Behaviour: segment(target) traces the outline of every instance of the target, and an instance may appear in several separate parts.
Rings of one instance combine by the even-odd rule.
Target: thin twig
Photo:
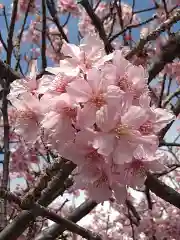
[[[125,27],[123,27],[125,28],[110,38],[109,41],[111,42],[117,38],[119,36],[128,30],[135,28],[137,28],[149,23],[158,17],[154,16],[153,17],[142,22],[137,24],[131,24]]]
[[[158,107],[161,107],[164,94],[165,85],[166,81],[166,74],[164,74],[162,83],[161,88],[160,97],[159,98]]]
[[[25,27],[29,12],[31,5],[32,0],[29,0],[29,2],[25,13],[24,20],[22,25],[21,30],[17,38],[18,39],[17,46],[17,50],[18,48],[17,53],[18,51],[17,56],[18,54],[17,58],[17,62],[15,68],[16,72],[17,71],[19,66],[20,60],[20,51],[21,41]]]
[[[42,43],[41,50],[42,64],[42,68],[43,72],[45,70],[47,66],[46,53],[46,7],[45,0],[42,0]]]
[[[6,52],[8,51],[6,44],[3,39],[0,31],[0,40]]]
[[[167,29],[172,25],[178,21],[180,20],[180,10],[177,10],[174,14],[174,15],[169,18],[164,22],[157,28],[153,31],[149,33],[146,37],[140,39],[140,40],[136,47],[133,48],[126,56],[127,59],[131,59],[133,56],[134,55],[142,51],[142,50],[147,42],[154,40],[163,32]]]
[[[57,15],[57,11],[55,7],[55,4],[53,0],[46,0],[47,6],[50,14],[60,33],[61,33],[62,38],[67,42],[68,42],[68,38],[67,38],[66,34],[65,34],[63,29],[59,22],[58,16]]]

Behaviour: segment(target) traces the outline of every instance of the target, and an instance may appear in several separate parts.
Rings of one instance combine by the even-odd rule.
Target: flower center
[[[118,84],[118,85],[120,88],[121,89],[125,92],[128,91],[133,92],[133,84],[128,81],[128,77],[125,73],[125,75],[120,77]]]
[[[129,135],[130,131],[128,130],[130,130],[128,126],[129,125],[123,124],[125,125],[120,124],[119,123],[115,129],[116,138],[120,139],[121,137],[125,135]]]
[[[19,120],[23,120],[36,119],[36,117],[35,113],[30,110],[29,111],[27,110],[18,110],[16,113],[16,115]]]
[[[58,74],[55,79],[55,91],[56,91],[60,93],[62,93],[66,92],[66,87],[68,83],[68,81],[64,79],[63,78],[65,77],[60,74]]]
[[[104,98],[103,94],[99,94],[98,96],[93,96],[90,101],[94,104],[95,104],[97,108],[99,108],[103,106],[105,103],[106,105],[106,102]]]
[[[131,176],[142,175],[140,176],[145,176],[146,174],[145,168],[143,163],[142,162],[142,161],[135,159],[134,158],[130,165],[129,164],[127,168],[125,168],[125,172],[126,172],[128,176],[130,174]]]
[[[145,122],[142,126],[140,126],[139,130],[143,135],[147,135],[151,133],[152,133],[153,129],[152,122],[148,120],[149,121]]]
[[[63,109],[66,116],[68,116],[70,118],[74,119],[76,116],[77,112],[76,108],[64,107]]]
[[[61,83],[56,85],[55,91],[61,93],[65,93],[66,91],[67,82],[61,82]]]

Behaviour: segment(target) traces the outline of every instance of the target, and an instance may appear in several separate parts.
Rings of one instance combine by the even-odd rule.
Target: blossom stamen
[[[129,133],[129,129],[128,125],[124,124],[125,125],[120,124],[119,123],[115,129],[116,137],[116,138],[120,139],[122,137],[120,136],[129,135],[130,131]]]
[[[30,110],[29,111],[27,110],[18,110],[16,114],[16,115],[18,119],[27,120],[32,119],[36,119],[36,117],[35,113]]]
[[[104,98],[103,94],[99,94],[98,96],[93,96],[90,101],[94,104],[95,104],[97,108],[99,108],[106,104],[106,102]]]
[[[153,129],[153,126],[151,121],[149,121],[145,122],[142,126],[140,126],[139,130],[143,135],[147,135],[151,133],[152,133]]]

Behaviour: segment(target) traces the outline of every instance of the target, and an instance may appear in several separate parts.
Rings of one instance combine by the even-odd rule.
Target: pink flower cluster
[[[11,84],[11,90],[9,94],[9,99],[15,108],[14,115],[14,125],[15,133],[22,137],[28,146],[32,147],[37,141],[41,141],[50,148],[57,151],[62,156],[74,162],[77,166],[74,174],[75,184],[76,188],[87,190],[91,198],[99,202],[107,200],[113,197],[119,202],[124,202],[127,194],[127,187],[131,187],[135,188],[144,184],[147,171],[157,171],[162,170],[163,166],[158,162],[159,156],[156,156],[156,151],[158,147],[158,132],[168,123],[173,120],[174,116],[165,110],[158,108],[150,107],[150,100],[147,83],[147,74],[142,66],[135,66],[125,58],[122,51],[116,49],[113,53],[106,55],[104,50],[104,46],[97,36],[90,35],[85,37],[79,46],[64,42],[61,50],[65,58],[60,61],[60,66],[46,68],[55,75],[45,75],[39,80],[35,80],[36,71],[32,64],[32,71],[30,75],[27,79],[21,79],[16,81]]]

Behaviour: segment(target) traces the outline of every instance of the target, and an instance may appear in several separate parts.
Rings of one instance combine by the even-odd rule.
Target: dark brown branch
[[[6,52],[7,52],[8,49],[7,48],[6,43],[5,43],[1,34],[1,31],[0,34],[0,41],[2,44]]]
[[[97,206],[97,203],[91,200],[87,200],[89,201],[86,201],[77,208],[76,208],[72,214],[67,217],[67,219],[73,222],[77,222],[89,213],[93,208]],[[35,239],[36,240],[54,240],[67,229],[64,228],[64,226],[54,223],[49,227],[42,231]]]
[[[8,109],[8,102],[7,95],[9,91],[9,86],[8,79],[1,79],[3,83],[3,90],[2,109],[3,120],[4,132],[4,154],[3,169],[2,186],[4,190],[6,190],[8,189],[9,177],[9,164],[10,156],[9,137],[9,128]],[[2,201],[1,211],[3,211],[2,215],[3,219],[1,219],[1,224],[5,225],[0,227],[5,227],[7,222],[7,206],[6,201],[5,199],[3,203]],[[3,215],[4,213],[4,217]]]
[[[65,227],[64,228],[81,236],[87,239],[96,240],[101,240],[101,237],[96,234],[94,234],[90,231],[78,225],[67,219],[63,218],[57,214],[36,203],[33,203],[32,206],[26,205],[28,206],[22,206],[21,203],[21,199],[17,196],[9,192],[2,189],[0,191],[0,197],[6,199],[11,202],[15,202],[17,204],[22,208],[26,208],[28,209],[33,208],[34,212],[35,211],[39,213],[37,214],[45,217],[57,223],[58,223]]]
[[[124,22],[122,18],[122,12],[121,3],[122,5],[121,0],[115,0],[115,6],[119,20],[120,25],[121,29],[124,29]],[[126,35],[124,31],[123,34],[122,32],[124,44],[125,46],[128,45],[126,38]]]
[[[128,217],[129,219],[132,232],[132,239],[135,240],[136,240],[135,235],[135,233],[133,223],[132,217],[130,213],[129,207],[127,205],[128,211]]]
[[[36,202],[41,196],[43,190],[47,188],[48,184],[48,183],[52,178],[54,176],[58,173],[63,165],[66,161],[62,159],[63,160],[59,159],[53,161],[56,161],[50,167],[46,168],[45,172],[42,174],[37,183],[35,183],[35,185],[24,197],[22,201],[22,206],[24,203],[26,206],[28,202],[29,206],[31,204],[34,202]]]
[[[47,66],[46,53],[46,5],[45,0],[42,0],[42,43],[41,50],[42,64],[42,68],[43,72],[45,70]]]
[[[94,25],[98,32],[100,37],[104,43],[105,49],[107,53],[111,53],[113,51],[113,47],[112,46],[108,40],[108,38],[107,37],[104,29],[100,19],[99,18],[94,12],[88,1],[89,0],[81,0],[77,2],[82,5],[86,11],[91,20],[93,25]]]
[[[158,103],[158,107],[160,108],[161,107],[164,94],[165,85],[166,81],[166,76],[168,75],[164,74],[163,79],[161,86],[161,90]]]
[[[59,22],[59,20],[57,14],[57,13],[54,2],[53,0],[46,0],[47,6],[50,14],[60,33],[63,39],[67,42],[68,42],[68,38],[67,38],[66,34],[65,34],[63,29]]]
[[[157,9],[159,7],[155,6],[154,7],[143,9],[134,11],[134,14],[142,13],[152,11]]]
[[[155,40],[162,32],[166,31],[169,27],[175,23],[180,20],[180,10],[177,10],[172,17],[169,18],[164,22],[157,28],[153,31],[149,33],[146,37],[140,39],[140,40],[136,47],[133,48],[126,56],[127,59],[131,59],[133,56],[134,55],[140,53],[143,49],[146,43],[150,41]]]
[[[20,79],[21,77],[21,75],[13,70],[9,65],[5,63],[1,60],[0,61],[0,78],[3,79],[3,78],[8,79],[8,80],[10,83],[17,79]]]
[[[146,184],[145,189],[145,193],[148,205],[148,207],[151,211],[153,208],[153,204],[151,198],[150,190],[148,186]]]
[[[3,10],[3,14],[5,22],[6,28],[6,29],[9,33],[9,26],[6,12],[6,7],[4,5]]]
[[[175,58],[180,56],[180,35],[178,32],[175,36],[171,36],[169,40],[163,47],[159,57],[158,58],[154,63],[150,70],[149,71],[149,75],[148,82],[150,83],[152,79],[153,79],[164,69],[165,65],[172,62]]]
[[[168,202],[176,207],[180,209],[180,194],[172,188],[168,186],[162,182],[154,176],[152,174],[148,174],[148,176],[146,180],[145,184],[148,188],[150,190],[154,193],[159,197],[167,202]]]
[[[179,88],[170,94],[168,96],[164,102],[163,103],[163,107],[164,109],[167,105],[168,104],[169,104],[174,97],[178,97],[180,94],[180,89]]]
[[[5,76],[5,78],[1,78],[3,89],[2,109],[3,120],[4,132],[4,156],[3,167],[2,186],[4,190],[8,190],[9,176],[9,162],[10,158],[9,139],[9,129],[8,110],[8,103],[7,96],[9,91],[9,87],[10,83],[7,77],[9,76]],[[13,38],[15,23],[17,14],[17,10],[18,0],[14,0],[13,3],[12,15],[8,34],[7,43],[7,50],[8,48],[7,55],[7,64],[11,65],[11,57],[13,49]],[[5,227],[7,223],[7,204],[5,199],[1,204],[1,211],[3,211],[2,215],[1,224],[1,228]]]
[[[138,213],[133,205],[130,200],[126,200],[126,204],[129,209],[137,220],[138,222],[138,224],[141,219]]]
[[[76,166],[72,163],[68,161],[62,168],[56,176],[54,177],[46,190],[42,195],[38,203],[44,206],[48,206],[56,197],[63,194],[67,186],[66,181],[69,175],[75,167]],[[28,226],[30,222],[34,220],[38,215],[38,213],[34,210],[24,210],[9,224],[7,226],[0,234],[0,240],[13,240],[12,237],[12,233],[15,240],[16,239],[25,231],[25,230]]]
[[[161,141],[159,145],[160,146],[174,147],[180,147],[180,143],[173,142],[169,142]]]

